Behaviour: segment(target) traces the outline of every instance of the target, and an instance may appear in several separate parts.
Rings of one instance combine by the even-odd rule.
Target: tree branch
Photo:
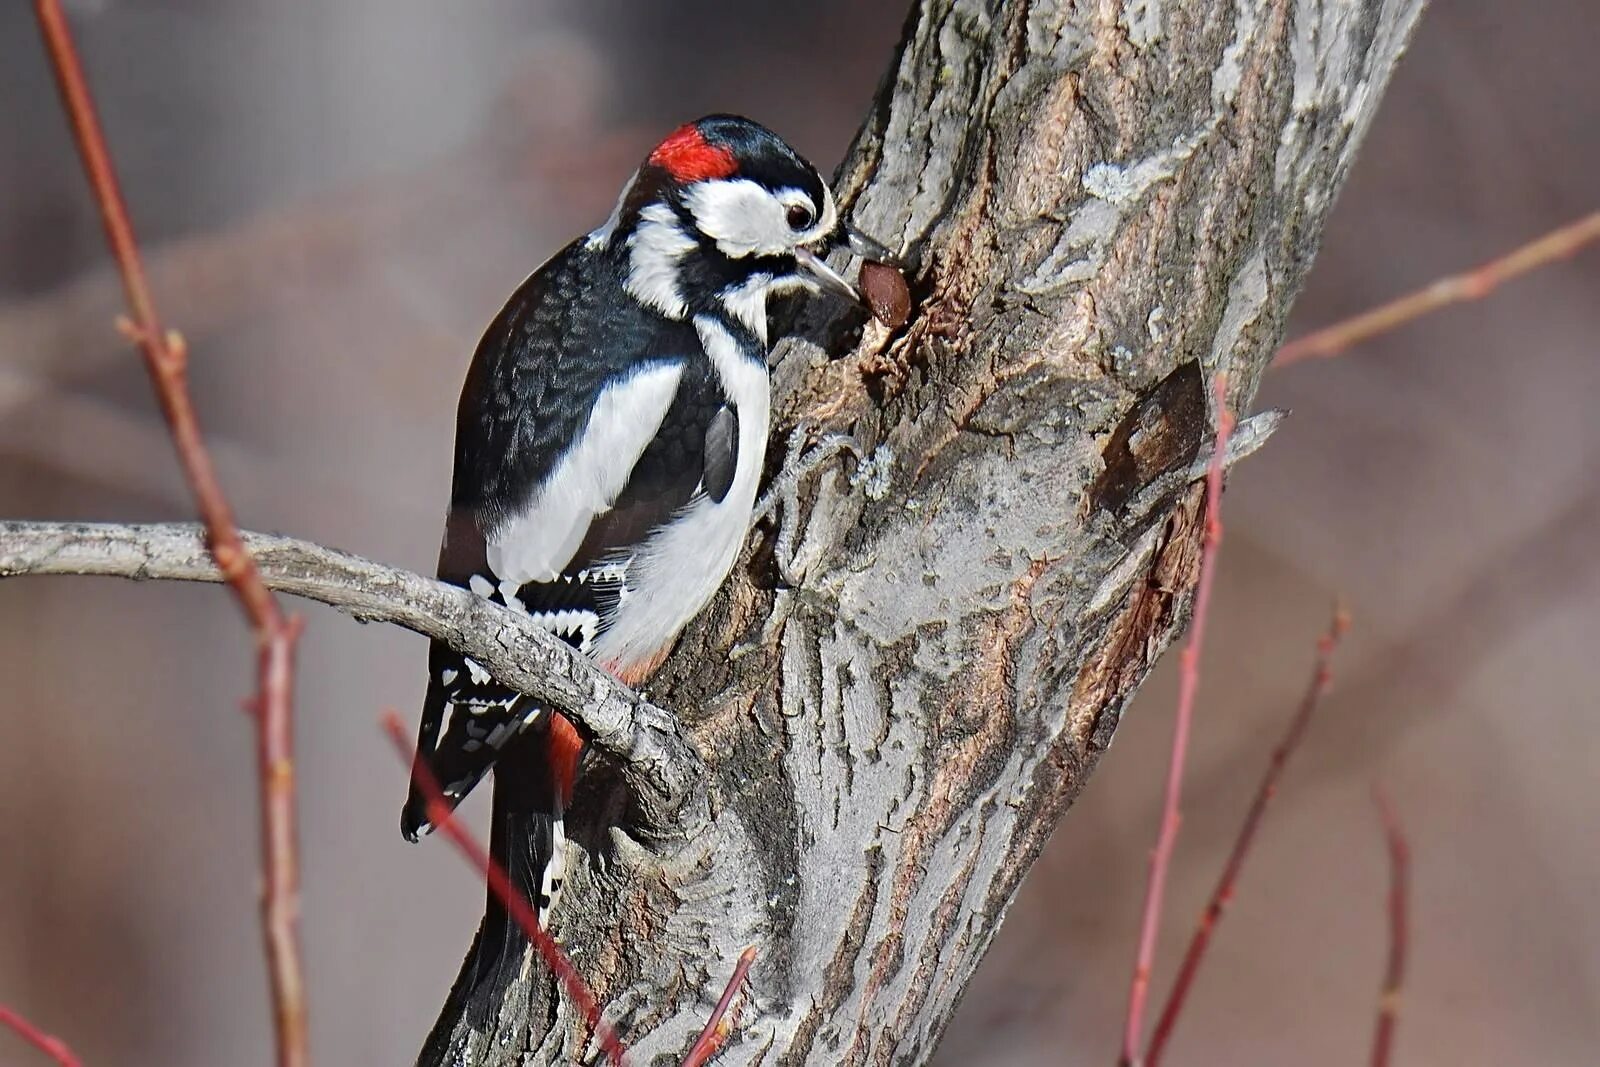
[[[721,1049],[738,1015],[738,1010],[734,1003],[758,954],[756,946],[749,946],[740,956],[734,971],[699,1037],[681,1063],[679,1067],[704,1067]]]
[[[1388,948],[1370,1059],[1371,1067],[1388,1067],[1399,1018],[1409,938],[1410,845],[1396,808],[1381,785],[1374,785],[1373,796],[1379,811],[1389,861],[1388,916]]]
[[[180,334],[163,328],[150,288],[91,92],[59,0],[35,0],[36,15],[59,90],[122,282],[132,321],[120,320],[118,325],[140,350],[186,481],[204,525],[206,546],[250,625],[257,647],[257,693],[250,705],[256,728],[263,875],[262,922],[272,999],[277,1063],[282,1067],[305,1067],[309,1060],[303,968],[299,939],[299,859],[293,751],[293,704],[295,647],[301,629],[299,620],[286,616],[262,581],[246,547],[203,437],[188,385],[188,349]]]
[[[1288,342],[1277,353],[1272,366],[1281,367],[1306,360],[1336,357],[1353,347],[1454,304],[1486,298],[1502,284],[1531,271],[1570,257],[1600,240],[1600,210],[1566,223],[1473,269],[1439,279],[1422,288]]]
[[[671,714],[647,702],[522,615],[454,586],[302,540],[248,532],[242,539],[268,589],[328,604],[359,620],[388,622],[445,642],[476,661],[503,683],[559,708],[580,724],[596,747],[616,760],[639,802],[641,830],[662,838],[690,833],[706,817],[703,762]],[[207,551],[200,528],[192,524],[133,525],[0,521],[0,578],[27,575],[88,575],[204,582],[220,582],[223,576]]]
[[[4,1005],[0,1005],[0,1025],[13,1031],[23,1040],[51,1058],[60,1067],[82,1067],[81,1061],[64,1041],[43,1031],[19,1014]]]
[[[1158,1067],[1216,928],[1232,900],[1239,877],[1266,810],[1278,791],[1278,784],[1290,758],[1299,745],[1322,698],[1331,683],[1331,658],[1349,624],[1349,615],[1337,604],[1328,631],[1319,639],[1311,678],[1299,705],[1269,759],[1268,765],[1213,891],[1197,925],[1154,1028],[1142,1067]]]
[[[1206,480],[1204,527],[1199,571],[1187,644],[1182,650],[1179,691],[1160,820],[1150,858],[1146,890],[1127,1005],[1120,1066],[1131,1067],[1141,1062],[1142,1025],[1161,922],[1167,876],[1181,821],[1181,794],[1194,709],[1200,682],[1200,663],[1223,531],[1221,512],[1225,459],[1235,419],[1225,406],[1227,393],[1225,377],[1219,376],[1214,383],[1214,396],[1218,411],[1217,433]]]
[[[615,1030],[602,1019],[600,1004],[560,946],[540,924],[536,909],[514,884],[504,868],[495,861],[488,848],[476,840],[462,824],[429,767],[418,761],[403,720],[392,710],[382,717],[383,727],[407,767],[411,768],[412,779],[426,798],[428,819],[457,849],[471,867],[484,877],[490,890],[537,951],[545,966],[561,983],[571,1001],[582,1011],[586,1025],[595,1033],[605,1057],[613,1067],[622,1067],[626,1050]]]

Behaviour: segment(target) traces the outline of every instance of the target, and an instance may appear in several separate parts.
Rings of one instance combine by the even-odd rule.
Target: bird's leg
[[[775,508],[779,510],[774,547],[774,560],[781,579],[789,587],[797,587],[801,581],[794,568],[798,558],[794,542],[798,529],[800,510],[799,493],[803,480],[842,453],[849,453],[860,464],[864,458],[861,448],[850,435],[839,433],[826,435],[807,448],[811,427],[803,421],[790,433],[782,467],[756,506],[754,520],[758,522],[769,515]]]

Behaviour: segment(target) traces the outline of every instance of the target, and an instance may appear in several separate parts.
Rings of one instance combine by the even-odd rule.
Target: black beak
[[[903,261],[885,245],[873,238],[849,226],[843,226],[844,242],[854,254],[864,259],[880,262],[898,268],[903,268]]]
[[[807,249],[796,249],[796,258],[800,266],[811,274],[820,289],[831,292],[864,306],[870,305],[859,289],[826,264],[819,255]],[[828,236],[822,244],[824,248],[842,245],[860,258],[882,262],[899,267],[902,260],[883,244],[842,222],[840,227]]]
[[[800,267],[810,274],[812,280],[820,290],[833,293],[846,299],[863,304],[863,298],[854,285],[827,264],[820,256],[806,248],[796,248],[795,257]]]

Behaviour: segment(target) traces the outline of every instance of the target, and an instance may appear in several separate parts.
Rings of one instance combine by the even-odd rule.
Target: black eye
[[[801,204],[795,204],[788,207],[786,216],[788,224],[793,231],[802,231],[811,225],[814,220],[813,212],[808,206]]]

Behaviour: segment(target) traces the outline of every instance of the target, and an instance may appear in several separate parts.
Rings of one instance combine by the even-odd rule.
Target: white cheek
[[[720,251],[735,259],[755,254],[770,255],[783,253],[793,248],[795,236],[787,223],[785,205],[757,183],[744,179],[700,182],[688,191],[685,201],[699,230],[715,241]]]

